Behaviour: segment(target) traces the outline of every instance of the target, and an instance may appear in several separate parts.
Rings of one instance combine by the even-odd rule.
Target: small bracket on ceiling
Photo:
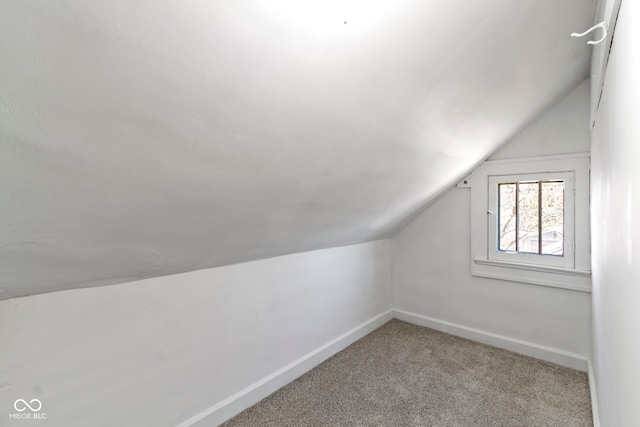
[[[602,38],[598,40],[592,41],[588,41],[587,44],[592,45],[596,45],[601,43],[607,38],[608,26],[606,21],[603,21],[598,24],[592,27],[586,31],[582,33],[572,33],[571,36],[574,37],[582,37],[590,33],[599,28],[602,28],[603,32]]]

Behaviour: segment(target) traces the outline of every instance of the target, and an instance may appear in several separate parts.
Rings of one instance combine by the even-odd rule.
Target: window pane
[[[538,197],[539,187],[538,182],[527,183],[523,182],[519,184],[518,207],[519,212],[518,225],[518,252],[539,253],[539,242],[538,238],[539,234],[539,209],[538,211],[539,201]]]
[[[561,181],[557,182],[542,182],[542,254],[564,256],[564,182]]]
[[[516,184],[499,184],[499,246],[498,250],[509,251],[515,251],[516,249],[515,243],[516,235],[515,236],[516,220],[515,198],[516,190]]]

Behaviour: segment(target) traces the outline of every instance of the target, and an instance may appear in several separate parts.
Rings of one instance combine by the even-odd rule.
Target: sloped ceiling
[[[590,46],[568,34],[591,26],[596,4],[591,0],[454,0],[342,1],[250,0],[214,1],[143,0],[122,2],[99,0],[3,0],[0,11],[0,299],[71,288],[102,285],[371,240],[388,235],[587,76]]]

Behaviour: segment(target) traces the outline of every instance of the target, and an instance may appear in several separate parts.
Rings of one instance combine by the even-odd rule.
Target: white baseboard
[[[395,318],[418,325],[423,326],[482,343],[529,356],[574,369],[587,372],[588,366],[588,358],[585,356],[550,347],[545,346],[460,325],[445,321],[401,310],[396,309],[392,311]]]
[[[590,393],[592,410],[593,424],[594,427],[600,427],[599,412],[598,407],[596,387],[596,380],[592,362],[591,357],[588,360],[588,368],[587,372],[588,376]]]
[[[479,342],[586,372],[588,374],[592,405],[594,427],[600,427],[595,386],[595,378],[591,361],[588,357],[562,350],[504,336],[401,310],[395,309],[381,314],[361,324],[333,340],[213,406],[180,423],[176,427],[207,426],[217,426],[243,411],[320,364],[327,359],[394,318]]]
[[[247,408],[253,405],[310,370],[337,353],[381,326],[393,318],[393,310],[389,310],[365,322],[350,330],[333,340],[240,391],[226,399],[186,420],[177,425],[177,427],[204,426],[217,426],[231,418]]]
[[[447,333],[508,350],[582,371],[587,373],[589,385],[593,422],[593,427],[600,427],[599,413],[598,408],[595,376],[591,358],[581,355],[529,342],[487,332],[441,320],[401,310],[396,309],[392,311],[395,318],[411,323],[432,328]]]

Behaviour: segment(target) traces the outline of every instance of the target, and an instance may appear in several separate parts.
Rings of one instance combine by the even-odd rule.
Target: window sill
[[[473,259],[471,273],[476,276],[526,283],[536,285],[566,289],[583,292],[591,292],[591,272],[586,270],[580,270],[549,266],[482,259]]]
[[[533,271],[547,272],[586,277],[591,277],[591,272],[582,270],[570,269],[561,267],[545,266],[535,264],[517,263],[506,261],[476,259],[474,262],[481,265],[489,265]]]

